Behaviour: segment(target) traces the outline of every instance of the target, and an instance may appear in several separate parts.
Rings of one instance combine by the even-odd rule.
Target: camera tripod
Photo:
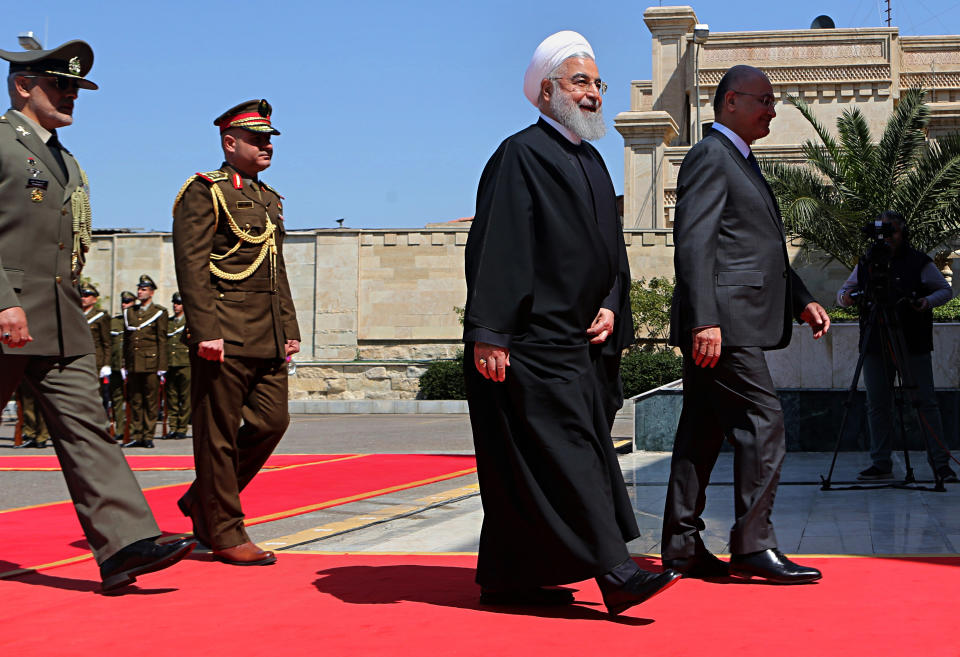
[[[916,383],[910,370],[905,339],[894,304],[877,301],[872,304],[863,332],[858,360],[848,393],[830,468],[826,477],[821,476],[821,490],[858,490],[882,488],[896,488],[942,492],[946,491],[943,479],[934,469],[934,488],[930,488],[918,485],[910,461],[904,417],[904,402],[908,396],[919,419],[927,453],[931,453],[929,432],[923,429],[924,418],[919,406],[919,400],[915,399]],[[856,392],[871,335],[874,329],[880,329],[881,359],[884,372],[884,380],[888,382],[896,402],[906,473],[902,481],[836,487],[832,485],[832,478],[842,440]],[[896,383],[890,376],[889,366],[893,368],[896,376]]]

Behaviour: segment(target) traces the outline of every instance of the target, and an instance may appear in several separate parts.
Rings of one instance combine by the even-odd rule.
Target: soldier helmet
[[[121,303],[131,303],[136,302],[137,298],[135,294],[129,291],[122,291],[120,296],[121,298]]]
[[[258,100],[254,99],[239,104],[226,111],[214,120],[214,125],[219,127],[221,134],[231,128],[241,128],[249,131],[277,135],[282,134],[271,125],[272,106],[264,99]]]
[[[175,291],[172,296],[172,303],[175,304],[182,305],[182,299],[181,295],[179,291]]]
[[[0,50],[0,58],[10,62],[9,74],[16,73],[32,77],[55,77],[59,81],[74,81],[79,88],[94,90],[99,89],[98,85],[84,77],[92,68],[94,56],[92,49],[87,43],[81,40],[72,40],[52,49],[46,50],[30,50],[22,52],[13,52]]]
[[[86,283],[78,286],[78,291],[81,296],[89,296],[98,297],[100,296],[98,291],[92,284]]]
[[[139,279],[138,288],[144,288],[148,287],[156,290],[157,286],[151,277],[146,274],[142,274]]]

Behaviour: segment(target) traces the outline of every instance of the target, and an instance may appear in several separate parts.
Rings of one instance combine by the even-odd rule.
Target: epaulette
[[[220,170],[208,172],[197,172],[195,175],[207,181],[212,183],[227,180],[229,176],[228,174]]]
[[[178,206],[183,196],[187,189],[195,180],[200,179],[210,183],[214,183],[228,179],[228,174],[219,170],[208,172],[199,172],[188,178],[179,191],[175,199],[173,206],[173,213],[175,214]]]
[[[262,186],[274,193],[277,196],[281,199],[284,199],[285,197],[277,192],[276,190],[266,183],[262,181],[260,181]]]

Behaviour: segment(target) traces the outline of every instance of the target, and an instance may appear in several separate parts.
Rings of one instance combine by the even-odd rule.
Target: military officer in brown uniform
[[[263,565],[275,562],[275,556],[252,543],[245,530],[239,495],[272,453],[288,425],[286,357],[298,352],[300,336],[282,254],[284,231],[281,196],[257,177],[271,163],[272,151],[271,136],[280,134],[271,126],[269,102],[252,100],[232,108],[213,121],[220,130],[222,148],[226,161],[219,170],[193,175],[181,189],[174,203],[173,242],[178,285],[183,297],[192,372],[192,410],[196,481],[178,503],[182,511],[193,519],[195,537],[210,546],[219,560],[236,565]]]
[[[129,430],[127,420],[125,374],[123,360],[123,337],[125,333],[123,316],[127,309],[133,307],[136,302],[136,297],[131,291],[121,291],[121,312],[111,318],[110,323],[111,342],[110,361],[111,371],[109,381],[111,412],[113,423],[114,435],[118,437],[127,436]]]
[[[167,351],[166,346],[168,319],[166,308],[151,301],[157,286],[148,275],[142,274],[137,287],[138,304],[124,311],[124,367],[126,371],[127,393],[131,411],[130,441],[124,447],[138,447],[153,448],[159,408],[160,377],[164,376],[167,366]]]
[[[172,297],[172,306],[175,313],[169,318],[167,338],[168,366],[165,383],[165,410],[168,420],[168,432],[163,439],[183,439],[187,437],[187,431],[190,420],[190,374],[189,349],[183,340],[186,324],[180,292],[175,292]]]
[[[0,51],[0,57],[11,64],[7,83],[12,107],[0,116],[0,398],[7,400],[22,380],[33,391],[48,425],[66,483],[86,538],[100,567],[104,591],[117,590],[135,580],[137,576],[164,568],[183,558],[194,546],[189,540],[159,546],[154,539],[162,534],[122,453],[109,434],[106,415],[96,392],[97,371],[91,334],[85,322],[76,285],[90,241],[90,216],[87,178],[72,155],[60,144],[56,130],[70,124],[79,89],[97,89],[85,76],[93,64],[93,50],[83,41],[71,41],[53,49],[21,52]]]
[[[101,396],[105,410],[109,409],[109,378],[111,373],[110,358],[111,345],[110,324],[110,317],[106,312],[98,307],[99,291],[91,284],[81,284],[79,289],[81,308],[84,312],[84,316],[91,331],[95,349],[96,365],[98,372],[98,391]]]

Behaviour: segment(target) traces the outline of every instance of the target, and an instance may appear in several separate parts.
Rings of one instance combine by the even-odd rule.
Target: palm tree
[[[856,107],[845,110],[837,121],[837,138],[817,121],[810,106],[801,99],[788,96],[787,102],[795,106],[816,131],[820,143],[809,139],[802,146],[806,161],[802,166],[765,161],[762,166],[781,207],[786,231],[801,238],[805,249],[823,251],[852,270],[866,244],[860,228],[885,210],[896,210],[908,220],[913,248],[934,255],[937,265],[942,268],[960,234],[960,133],[928,142],[925,129],[929,120],[929,107],[924,103],[925,91],[911,88],[902,95],[879,141],[875,142],[862,112]]]

